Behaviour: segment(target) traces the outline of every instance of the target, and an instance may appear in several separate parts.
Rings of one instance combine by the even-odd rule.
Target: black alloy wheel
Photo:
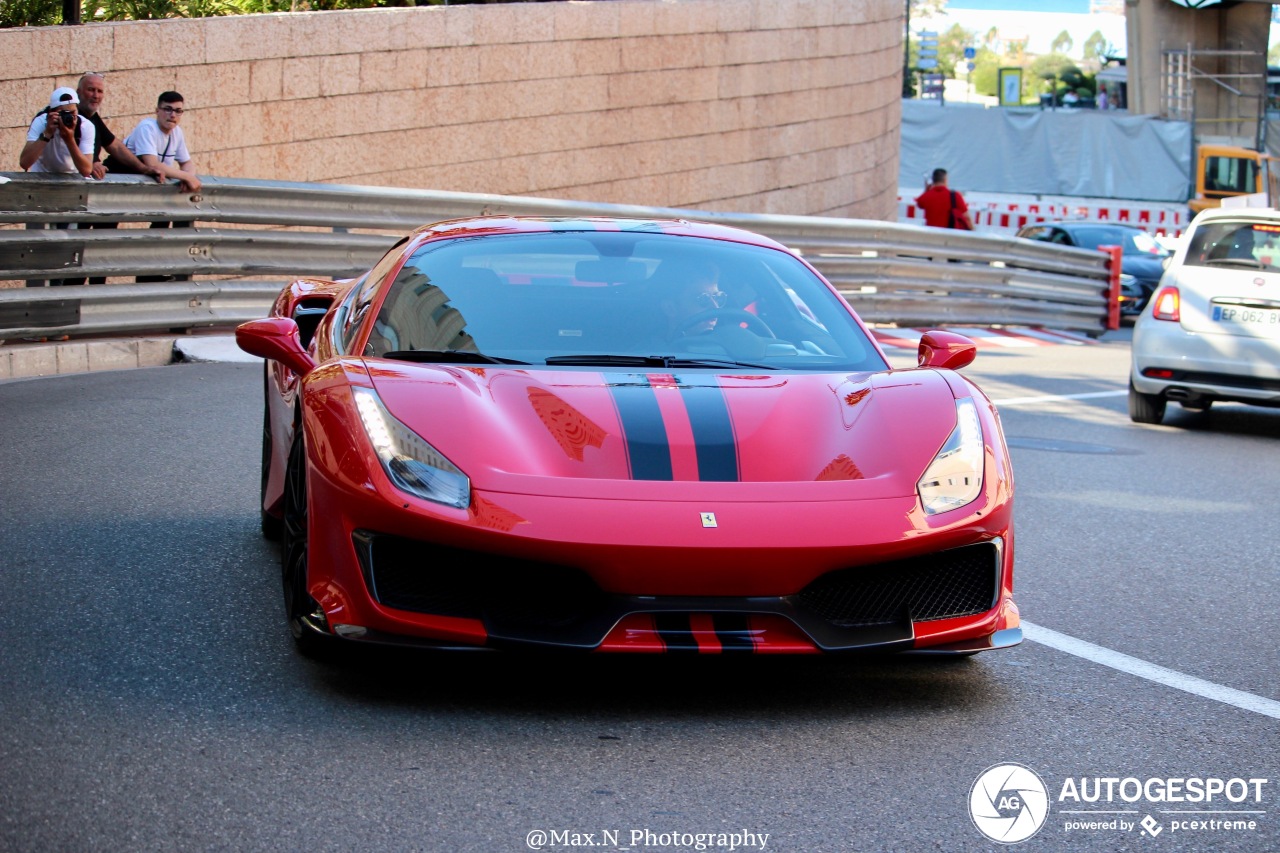
[[[281,548],[282,581],[286,616],[290,630],[298,650],[309,657],[319,657],[328,647],[326,639],[319,631],[315,614],[319,605],[307,592],[307,575],[309,536],[309,522],[305,443],[300,423],[296,430],[286,469],[283,508]]]

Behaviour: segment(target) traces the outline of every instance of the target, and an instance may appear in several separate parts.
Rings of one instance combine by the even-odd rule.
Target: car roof
[[[432,239],[451,237],[511,234],[605,232],[654,233],[735,242],[788,251],[785,246],[767,237],[742,229],[718,224],[681,219],[650,219],[603,217],[555,217],[494,215],[448,220],[425,225],[415,229],[412,236],[427,235]]]
[[[1099,220],[1056,220],[1031,223],[1022,227],[1020,231],[1038,227],[1044,227],[1048,226],[1059,227],[1069,231],[1074,227],[1112,227],[1136,231],[1145,231],[1142,227],[1129,223]]]
[[[1272,208],[1246,207],[1208,208],[1198,214],[1192,224],[1206,221],[1223,220],[1239,220],[1262,221],[1274,223],[1280,223],[1280,211]]]

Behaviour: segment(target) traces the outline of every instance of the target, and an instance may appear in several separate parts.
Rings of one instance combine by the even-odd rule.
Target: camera
[[[59,111],[60,120],[64,126],[69,127],[74,126],[76,118],[75,114],[68,110],[66,111]]]

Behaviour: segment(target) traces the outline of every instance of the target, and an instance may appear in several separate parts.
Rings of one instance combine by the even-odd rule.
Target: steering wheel
[[[689,316],[676,327],[676,334],[682,334],[694,327],[713,319],[726,321],[735,324],[744,324],[748,330],[759,336],[773,338],[777,337],[770,327],[760,317],[747,311],[733,308],[712,308]]]

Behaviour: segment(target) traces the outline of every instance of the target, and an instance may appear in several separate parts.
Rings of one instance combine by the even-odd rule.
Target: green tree
[[[1099,68],[1106,59],[1114,55],[1118,52],[1113,44],[1108,41],[1100,31],[1094,31],[1085,41],[1083,49],[1084,62],[1095,63]]]
[[[44,26],[59,23],[62,17],[61,0],[0,0],[0,27]]]
[[[977,39],[976,34],[963,28],[959,24],[955,24],[945,32],[939,35],[937,49],[939,64],[939,71],[949,78],[957,78],[957,69],[965,67],[964,52],[966,48],[975,46]]]
[[[998,96],[998,69],[1006,65],[1000,56],[990,49],[980,48],[977,52],[975,59],[975,70],[968,76],[976,94],[986,96]]]
[[[1074,42],[1068,31],[1065,29],[1057,35],[1051,43],[1051,53],[1067,53],[1072,49]]]

